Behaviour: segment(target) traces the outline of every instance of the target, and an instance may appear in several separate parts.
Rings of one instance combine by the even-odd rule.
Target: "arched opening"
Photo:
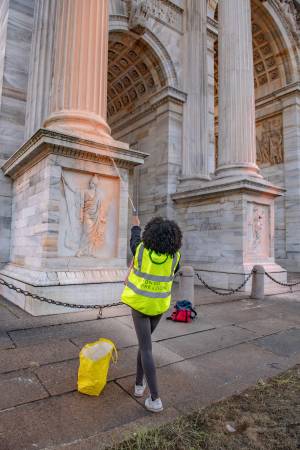
[[[181,133],[182,121],[177,118],[181,115],[182,101],[178,92],[173,89],[171,80],[177,79],[174,75],[175,71],[169,63],[171,59],[166,63],[150,44],[151,38],[151,33],[147,31],[145,35],[141,36],[127,30],[122,31],[118,30],[110,32],[109,39],[108,90],[108,121],[114,138],[129,143],[131,147],[149,154],[143,167],[139,167],[134,170],[132,191],[135,203],[138,207],[141,220],[145,222],[155,214],[169,215],[170,194],[176,190],[176,178],[180,171],[181,157]],[[160,44],[161,53],[167,53]],[[169,159],[175,156],[176,164]],[[172,112],[176,109],[176,118]],[[172,156],[170,151],[172,146]]]
[[[166,75],[163,67],[158,58],[147,44],[141,38],[137,38],[133,35],[129,33],[119,32],[112,32],[109,37],[108,64],[108,120],[112,128],[122,116],[130,114],[140,105],[144,104],[148,98],[166,86]]]

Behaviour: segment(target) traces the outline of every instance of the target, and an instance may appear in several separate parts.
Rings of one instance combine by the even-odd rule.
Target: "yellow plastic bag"
[[[98,396],[104,388],[107,382],[107,375],[111,358],[113,358],[113,362],[116,362],[117,358],[117,351],[115,345],[110,339],[100,338],[98,341],[86,344],[80,351],[80,363],[78,373],[78,391],[87,395]]]

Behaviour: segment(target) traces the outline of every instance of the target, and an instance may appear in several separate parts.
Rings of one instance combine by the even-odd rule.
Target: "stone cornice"
[[[170,102],[176,105],[182,105],[186,102],[187,94],[175,88],[171,87],[166,87],[148,99],[146,103],[137,107],[133,115],[120,118],[120,119],[115,121],[110,124],[114,132],[117,133],[123,129],[131,125],[144,118],[148,115],[154,112],[161,106]]]
[[[108,143],[95,142],[73,136],[67,135],[46,129],[40,129],[16,152],[8,159],[2,167],[4,174],[9,176],[15,178],[25,171],[31,166],[51,154],[101,163],[108,165],[112,165],[112,157],[120,167],[131,168],[137,165],[143,164],[144,160],[148,155],[144,153],[129,148],[128,144],[112,140]]]
[[[256,107],[258,108],[266,106],[272,103],[274,103],[274,100],[282,100],[289,97],[294,96],[299,96],[300,94],[300,82],[296,82],[285,86],[267,95],[256,100]]]
[[[223,197],[227,194],[233,194],[239,192],[257,194],[259,195],[264,194],[271,197],[275,197],[283,195],[284,189],[273,185],[265,180],[258,178],[250,178],[240,177],[230,178],[217,179],[203,183],[201,186],[193,189],[188,189],[180,191],[172,195],[173,202],[180,203],[201,202],[211,198]]]

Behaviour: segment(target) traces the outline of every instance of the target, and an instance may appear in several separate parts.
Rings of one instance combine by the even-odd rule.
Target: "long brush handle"
[[[111,157],[110,157],[117,172],[119,178],[124,189],[128,191],[127,187],[124,182],[122,178],[119,170],[113,158]],[[133,214],[137,216],[138,214],[137,209],[135,207],[131,197],[128,192],[128,195],[127,193],[130,202],[132,206]]]

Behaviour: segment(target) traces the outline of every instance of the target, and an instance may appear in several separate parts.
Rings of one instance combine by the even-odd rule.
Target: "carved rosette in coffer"
[[[63,170],[61,177],[60,228],[59,229],[59,256],[106,258],[112,258],[117,256],[119,217],[119,181],[115,178],[104,176],[97,174],[80,172],[69,170]]]

